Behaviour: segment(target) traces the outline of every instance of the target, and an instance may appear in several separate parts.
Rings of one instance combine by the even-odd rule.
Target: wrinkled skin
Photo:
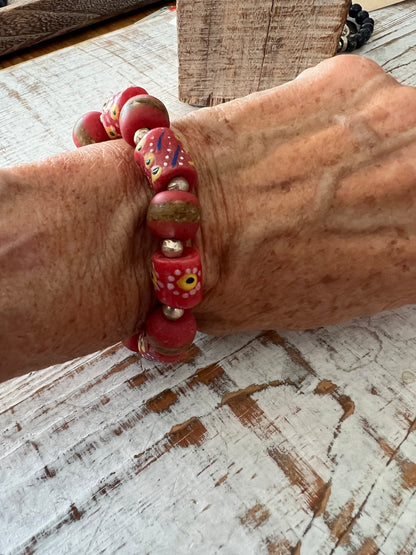
[[[416,301],[416,247],[414,217],[416,205],[416,89],[400,85],[371,61],[355,56],[339,56],[307,71],[292,83],[214,108],[199,110],[172,124],[194,160],[199,173],[199,196],[204,216],[196,241],[202,255],[204,271],[204,301],[194,310],[200,331],[214,334],[229,334],[243,330],[279,328],[304,329],[327,325]],[[0,365],[0,380],[111,345],[138,330],[153,301],[149,270],[149,258],[158,245],[145,226],[145,214],[150,197],[144,178],[132,160],[131,148],[119,141],[85,147],[42,163],[0,171],[0,238],[1,292],[0,351],[6,353]]]
[[[175,125],[199,147],[193,154],[201,175],[200,197],[203,208],[202,241],[206,271],[205,299],[196,312],[200,329],[212,334],[226,334],[239,330],[277,328],[301,329],[318,327],[413,302],[416,297],[416,240],[415,236],[416,192],[416,89],[400,85],[369,60],[355,56],[342,56],[326,61],[287,85],[215,108],[194,113]]]

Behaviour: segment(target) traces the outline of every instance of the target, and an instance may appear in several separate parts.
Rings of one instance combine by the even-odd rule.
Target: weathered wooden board
[[[332,0],[323,2],[319,0],[247,0],[243,2],[236,0],[178,0],[179,98],[183,101],[200,106],[213,105],[278,85],[293,79],[302,71],[335,54],[350,4],[350,0]]]
[[[13,52],[19,49],[31,46],[45,40],[98,22],[111,17],[158,2],[155,0],[78,0],[67,2],[57,2],[53,0],[9,0],[8,5],[0,10],[0,56]]]
[[[81,359],[0,384],[0,554],[150,553],[252,555],[264,554],[341,555],[353,554],[412,555],[416,548],[416,307],[405,308],[340,325],[302,333],[277,331],[243,334],[221,339],[198,334],[194,361],[174,367],[154,365],[137,358],[119,345]],[[0,120],[3,131],[0,140],[0,164],[15,164],[71,148],[71,125],[80,112],[99,106],[102,98],[128,84],[137,83],[158,94],[176,117],[193,109],[177,101],[176,29],[174,12],[164,11],[131,27],[0,72]],[[416,28],[416,16],[413,0],[381,10],[374,37],[363,51],[403,82],[416,86],[416,52],[412,49]]]

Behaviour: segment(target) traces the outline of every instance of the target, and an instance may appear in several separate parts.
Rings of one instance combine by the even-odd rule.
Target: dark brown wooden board
[[[43,41],[98,22],[114,16],[157,3],[157,0],[76,0],[69,2],[58,2],[54,0],[16,0],[7,6],[0,9],[0,56],[28,47]]]
[[[213,105],[281,84],[294,78],[303,70],[335,54],[349,7],[349,0],[329,0],[324,3],[311,0],[217,0],[178,0],[178,45],[179,67],[179,94],[180,100],[197,105]]]

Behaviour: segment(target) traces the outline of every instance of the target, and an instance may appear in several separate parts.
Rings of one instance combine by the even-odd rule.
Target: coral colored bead
[[[101,113],[97,111],[92,111],[83,115],[76,123],[73,129],[73,141],[77,148],[90,144],[97,143],[109,140],[109,138],[100,120]]]
[[[121,136],[120,130],[119,119],[120,113],[123,107],[128,100],[133,97],[139,95],[147,94],[146,90],[140,87],[132,86],[110,97],[104,105],[102,110],[101,119],[102,124],[109,138],[114,139]]]
[[[136,334],[131,337],[127,339],[122,342],[125,347],[134,352],[139,352],[138,342],[140,335],[141,334]]]
[[[148,317],[145,325],[147,338],[151,346],[159,353],[165,355],[175,355],[182,352],[191,345],[195,337],[197,328],[195,319],[193,315],[189,310],[185,311],[181,318],[173,321],[168,319],[164,316],[162,307],[157,307]]]
[[[147,225],[155,234],[161,238],[175,238],[184,241],[192,239],[195,235],[198,229],[200,217],[200,206],[197,197],[191,193],[176,190],[160,192],[154,196],[150,203],[147,214]]]
[[[189,154],[184,151],[181,143],[172,130],[168,128],[157,128],[148,132],[138,144],[134,152],[134,156],[137,163],[145,174],[154,191],[157,193],[167,188],[170,181],[178,177],[182,177],[187,180],[191,189],[195,188],[197,183],[197,173]]]
[[[134,147],[135,145],[134,138],[135,132],[139,129],[145,128],[152,129],[158,127],[169,127],[170,123],[169,116],[166,108],[162,102],[156,98],[149,95],[138,95],[128,100],[121,111],[119,120],[120,130],[124,140]]]
[[[182,257],[176,258],[166,258],[161,251],[156,252],[152,257],[153,281],[156,295],[160,302],[174,308],[179,308],[188,309],[197,305],[202,299],[202,271],[199,251],[195,248],[185,247]]]

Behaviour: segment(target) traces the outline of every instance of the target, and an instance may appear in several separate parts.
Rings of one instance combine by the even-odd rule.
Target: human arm
[[[32,164],[0,170],[0,249],[1,313],[0,324],[1,378],[6,379],[16,374],[64,361],[115,343],[133,333],[149,309],[152,297],[152,292],[148,265],[149,253],[156,247],[150,234],[146,233],[143,224],[150,196],[141,172],[131,160],[131,149],[120,140],[90,146]]]
[[[416,197],[416,89],[401,86],[371,61],[353,55],[326,61],[289,84],[211,109],[199,110],[173,124],[200,173],[198,191],[203,219],[195,241],[201,252],[204,274],[204,299],[194,312],[201,332],[227,334],[243,330],[277,328],[305,329],[335,323],[415,301],[416,279],[414,220]],[[2,378],[85,354],[129,336],[140,327],[152,301],[148,262],[157,245],[145,225],[145,213],[150,197],[139,170],[135,166],[130,148],[119,141],[84,148],[34,165],[2,171],[1,308]]]

